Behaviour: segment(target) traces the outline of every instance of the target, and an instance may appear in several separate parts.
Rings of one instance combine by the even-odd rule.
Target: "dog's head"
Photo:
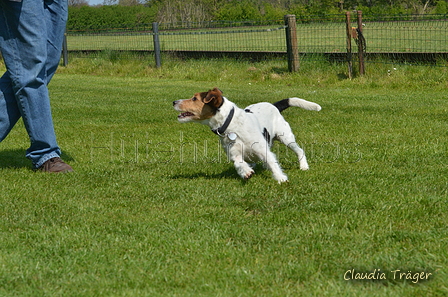
[[[178,100],[173,102],[174,109],[182,113],[178,115],[179,122],[203,121],[209,119],[216,114],[217,111],[222,104],[224,99],[223,100],[222,92],[217,88],[212,89],[207,92],[196,93],[192,98],[188,99]]]

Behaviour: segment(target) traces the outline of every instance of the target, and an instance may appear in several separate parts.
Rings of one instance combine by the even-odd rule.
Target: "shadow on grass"
[[[0,150],[0,169],[13,168],[13,169],[26,168],[33,169],[32,162],[25,157],[25,150],[21,149],[12,149],[10,150]],[[66,161],[71,161],[75,160],[70,156],[71,155],[63,152],[61,158]]]
[[[12,150],[0,150],[0,168],[32,168],[31,163],[28,159],[25,158],[25,151],[21,149],[14,149]]]
[[[209,180],[216,179],[224,179],[239,180],[243,183],[241,184],[246,184],[247,180],[242,179],[237,173],[235,168],[232,166],[220,173],[216,173],[210,174],[206,172],[199,172],[180,174],[176,174],[171,176],[171,179],[187,179],[192,180],[200,178],[209,179]],[[266,169],[261,166],[257,165],[255,169],[255,174],[252,176],[258,176],[256,175],[262,176],[264,171],[266,171]]]
[[[233,167],[227,169],[221,173],[218,173],[210,174],[206,172],[186,173],[172,175],[171,178],[174,179],[196,179],[200,178],[211,179],[236,179],[240,178]]]
[[[349,79],[348,75],[345,73],[338,73],[337,76],[340,81]]]
[[[284,67],[273,67],[272,66],[271,71],[277,74],[285,74],[290,73],[288,69]]]

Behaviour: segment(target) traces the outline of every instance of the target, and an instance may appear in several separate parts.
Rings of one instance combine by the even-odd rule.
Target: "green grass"
[[[55,126],[64,157],[76,170],[74,174],[55,175],[33,172],[24,154],[29,142],[21,122],[1,144],[0,155],[0,295],[5,296],[446,296],[448,292],[447,147],[448,104],[446,100],[447,68],[441,68],[377,65],[368,66],[368,75],[350,80],[345,79],[345,65],[303,64],[301,73],[290,74],[278,61],[254,64],[222,60],[200,61],[167,61],[162,69],[153,69],[144,61],[113,62],[101,58],[73,60],[67,68],[61,68],[50,85]],[[298,96],[322,104],[320,113],[288,108],[284,114],[307,153],[311,169],[302,173],[290,154],[277,144],[274,149],[291,182],[279,186],[265,169],[258,167],[255,176],[247,182],[241,181],[218,147],[216,136],[206,126],[178,123],[171,102],[215,86],[220,87],[228,97],[242,107],[258,101],[273,101],[291,96]],[[361,273],[378,269],[387,274],[387,281],[346,281],[343,275],[352,268]],[[433,273],[428,280],[416,282],[393,279],[393,270]]]

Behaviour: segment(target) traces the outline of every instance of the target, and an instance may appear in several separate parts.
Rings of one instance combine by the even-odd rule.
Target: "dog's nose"
[[[176,105],[177,101],[173,101],[173,106]]]

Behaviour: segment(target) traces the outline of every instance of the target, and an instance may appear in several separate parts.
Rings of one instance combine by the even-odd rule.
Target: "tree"
[[[119,5],[126,6],[134,6],[139,5],[141,4],[139,0],[119,0],[118,3]]]
[[[120,0],[104,0],[103,3],[105,5],[117,5],[119,1]]]
[[[88,1],[86,0],[68,0],[68,5],[72,7],[77,7],[86,6],[88,5]]]
[[[157,21],[163,23],[188,22],[202,22],[210,19],[210,13],[208,13],[205,5],[201,1],[189,0],[166,0],[159,4],[159,11],[157,17]]]

